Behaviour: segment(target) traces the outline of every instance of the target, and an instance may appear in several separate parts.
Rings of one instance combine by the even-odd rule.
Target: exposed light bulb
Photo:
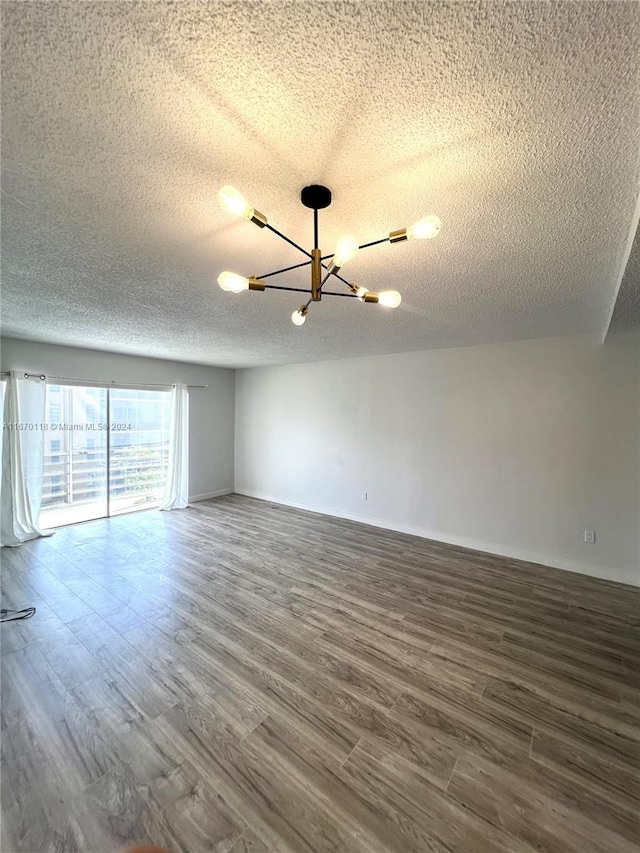
[[[332,261],[332,266],[339,268],[343,267],[346,263],[354,258],[358,251],[359,247],[355,238],[349,236],[339,239]]]
[[[423,239],[436,237],[440,232],[442,225],[441,221],[436,215],[430,215],[418,221],[407,229],[407,238]]]
[[[392,290],[390,291],[384,291],[379,294],[378,304],[388,308],[395,308],[399,306],[401,302],[401,294],[397,291]]]
[[[249,288],[249,279],[234,273],[227,271],[223,271],[218,278],[218,283],[221,289],[228,292],[238,293]]]
[[[300,326],[304,324],[306,319],[306,312],[303,313],[302,307],[292,313],[291,317],[292,321],[295,325]]]
[[[254,214],[254,210],[238,190],[229,185],[226,185],[219,190],[218,197],[221,206],[227,211],[235,215],[242,216],[250,221]]]

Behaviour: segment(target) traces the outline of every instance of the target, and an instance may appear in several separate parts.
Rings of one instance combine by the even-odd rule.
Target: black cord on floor
[[[0,609],[0,622],[16,621],[26,619],[32,617],[36,611],[36,607],[30,607],[20,610]]]

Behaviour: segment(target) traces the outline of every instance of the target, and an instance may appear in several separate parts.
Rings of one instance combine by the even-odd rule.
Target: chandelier
[[[309,299],[293,312],[291,319],[294,324],[300,326],[304,323],[312,302],[320,302],[323,296],[358,298],[362,303],[375,303],[388,308],[397,308],[401,301],[401,294],[394,290],[373,292],[342,277],[339,272],[360,250],[387,242],[394,244],[413,238],[418,239],[433,238],[440,232],[441,222],[437,216],[431,215],[419,220],[412,226],[390,232],[386,237],[359,245],[354,237],[346,236],[339,240],[332,255],[322,255],[319,245],[318,211],[331,205],[331,191],[322,185],[312,185],[304,187],[301,192],[301,201],[304,206],[313,210],[314,246],[310,252],[270,225],[264,215],[251,206],[236,188],[227,185],[220,190],[218,195],[221,206],[230,213],[241,216],[262,228],[266,228],[294,247],[309,259],[304,262],[265,274],[246,277],[225,270],[218,276],[218,284],[224,291],[239,293],[245,290],[263,291],[267,289],[280,290],[310,294]],[[311,289],[290,287],[265,283],[266,279],[307,266],[311,267]],[[348,292],[324,291],[323,287],[331,275],[347,286]]]

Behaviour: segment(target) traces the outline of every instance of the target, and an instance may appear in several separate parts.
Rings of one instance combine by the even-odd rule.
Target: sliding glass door
[[[47,429],[45,435],[45,465],[40,525],[49,528],[158,506],[165,487],[168,465],[170,409],[170,393],[166,391],[56,385],[47,385]]]
[[[158,506],[164,492],[168,467],[170,412],[170,392],[130,389],[109,389],[110,410],[109,455],[109,491],[110,515]]]
[[[107,432],[104,428],[107,420],[107,389],[76,386],[48,385],[46,400],[46,427],[44,449],[44,474],[40,524],[45,527],[53,527],[107,516]]]

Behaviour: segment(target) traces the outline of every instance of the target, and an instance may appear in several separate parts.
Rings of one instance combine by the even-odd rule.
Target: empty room
[[[1,74],[1,333],[0,646],[1,850],[13,853],[640,853],[640,4],[633,2],[507,2],[479,0],[122,0],[3,0]]]

